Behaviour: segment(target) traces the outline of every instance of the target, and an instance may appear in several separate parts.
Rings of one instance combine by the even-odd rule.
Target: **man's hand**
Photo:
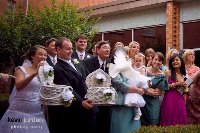
[[[86,109],[88,110],[92,108],[93,107],[92,102],[93,101],[87,99],[86,101],[85,99],[82,103],[82,106]]]

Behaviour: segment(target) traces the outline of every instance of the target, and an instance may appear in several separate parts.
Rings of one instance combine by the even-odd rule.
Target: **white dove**
[[[131,81],[135,82],[135,85],[138,87],[142,88],[146,88],[150,87],[148,85],[148,81],[152,79],[148,77],[147,77],[134,69],[133,70],[132,63],[131,59],[128,59],[127,61],[127,56],[126,51],[122,48],[117,48],[114,55],[114,64],[112,63],[110,63],[109,68],[109,75],[113,78],[114,78],[120,73]]]
[[[49,85],[53,84],[54,76],[54,70],[52,66],[51,66],[46,62],[45,61],[43,66],[40,66],[38,73],[39,78],[41,83],[44,85]]]

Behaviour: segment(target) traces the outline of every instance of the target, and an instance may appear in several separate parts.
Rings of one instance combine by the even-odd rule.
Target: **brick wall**
[[[0,14],[1,16],[4,12],[5,8],[7,4],[7,0],[1,0],[0,3]]]
[[[75,3],[79,5],[79,8],[83,8],[85,7],[97,5],[106,3],[114,1],[117,1],[115,0],[83,0],[85,1],[81,0],[69,0],[70,2]],[[51,4],[50,0],[29,0],[30,5],[32,5],[34,9],[35,8],[42,8],[45,6],[43,5],[48,6]],[[60,3],[64,1],[62,0],[56,0],[56,3]]]
[[[168,52],[169,48],[173,48],[180,49],[180,3],[176,2],[169,2],[167,3],[166,16],[166,34],[167,32],[166,37],[166,49]]]
[[[7,5],[7,1],[9,0],[0,0],[0,15],[4,15],[2,14],[6,11]],[[21,0],[13,0],[14,3],[15,1],[15,9],[16,11],[18,7]],[[24,4],[22,5],[23,9],[24,11],[25,9],[24,5],[25,6],[25,2],[23,2]],[[25,1],[27,0],[23,0],[21,1]]]

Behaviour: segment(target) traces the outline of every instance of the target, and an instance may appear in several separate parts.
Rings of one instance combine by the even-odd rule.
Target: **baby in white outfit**
[[[144,107],[146,103],[142,96],[136,93],[127,93],[125,97],[125,100],[124,105],[132,107],[136,107],[136,114],[134,120],[139,120],[141,115],[142,115],[140,108],[140,107]],[[144,65],[144,61],[145,59],[143,54],[140,53],[136,55],[135,56],[132,63],[134,65],[132,65],[134,69],[138,71],[142,74],[145,75],[146,71],[146,67]],[[146,89],[148,89],[149,85],[148,87],[148,81],[146,79],[142,79],[139,77],[138,76],[138,81],[133,80],[135,81],[129,80],[129,82],[130,86]]]

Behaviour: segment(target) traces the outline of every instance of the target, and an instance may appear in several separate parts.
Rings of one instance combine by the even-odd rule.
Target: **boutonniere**
[[[77,59],[73,59],[73,63],[75,64],[79,64],[79,61]]]
[[[87,55],[87,58],[90,58],[90,55]]]

